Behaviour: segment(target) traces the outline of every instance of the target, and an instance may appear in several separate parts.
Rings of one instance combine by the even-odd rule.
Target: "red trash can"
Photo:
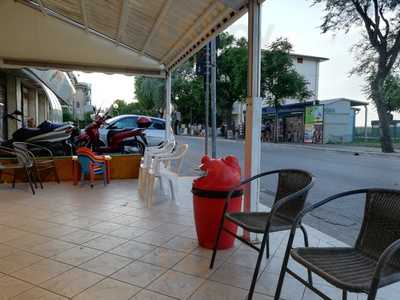
[[[192,189],[193,197],[194,216],[199,245],[205,248],[212,249],[216,239],[223,212],[225,200],[230,190],[239,184],[241,179],[240,172],[240,166],[236,157],[230,156],[220,159],[210,159],[207,155],[202,158],[200,169],[205,172],[205,175],[193,181]],[[242,204],[242,191],[241,189],[234,192],[228,206],[227,212],[240,212]],[[233,247],[234,243],[234,237],[223,231],[218,245],[218,249],[227,249]],[[223,226],[235,234],[237,230],[237,226],[231,222],[226,220]]]

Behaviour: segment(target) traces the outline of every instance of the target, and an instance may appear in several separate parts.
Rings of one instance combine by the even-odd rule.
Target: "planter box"
[[[112,156],[111,165],[111,179],[125,179],[138,178],[140,162],[142,156],[134,154],[128,155],[117,154]],[[57,171],[61,181],[73,181],[72,164],[72,157],[55,157]],[[0,182],[11,182],[13,177],[9,174],[4,174],[0,174]],[[53,181],[54,179],[51,174],[46,177],[45,174],[41,174],[43,181]],[[8,158],[0,158],[0,163],[6,163],[14,161]],[[24,179],[24,175],[20,172],[17,176],[17,181],[21,181]]]

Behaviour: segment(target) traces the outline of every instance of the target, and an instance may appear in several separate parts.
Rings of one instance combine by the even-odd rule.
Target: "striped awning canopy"
[[[66,70],[98,71],[109,73],[140,74],[155,76],[163,76],[165,71],[174,68],[191,56],[214,36],[223,30],[247,11],[247,0],[15,0],[1,0],[0,5],[0,66],[28,66]]]

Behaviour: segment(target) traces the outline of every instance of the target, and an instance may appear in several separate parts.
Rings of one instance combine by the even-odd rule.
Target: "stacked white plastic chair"
[[[152,165],[153,159],[157,156],[162,156],[170,154],[173,150],[175,146],[175,139],[171,139],[159,146],[153,147],[146,147],[144,155],[141,161],[141,164],[139,169],[138,190],[139,194],[143,199],[144,195],[145,189],[148,173]]]
[[[178,179],[183,159],[186,153],[188,148],[188,144],[181,144],[176,146],[173,152],[169,154],[163,155],[158,155],[153,158],[152,163],[147,175],[145,185],[145,191],[143,197],[146,203],[146,207],[150,207],[153,205],[154,197],[154,186],[156,178],[160,179],[160,186],[162,185],[161,181],[166,181],[169,183],[170,193],[172,200],[176,201],[176,196],[178,192]]]
[[[138,187],[138,192],[140,197],[143,198],[144,196],[146,183],[148,172],[151,167],[152,162],[154,157],[158,155],[164,155],[168,154],[172,152],[175,146],[175,137],[171,127],[168,129],[169,133],[167,136],[167,140],[162,143],[162,144],[158,146],[148,147],[145,148],[144,156],[142,158],[139,170]]]

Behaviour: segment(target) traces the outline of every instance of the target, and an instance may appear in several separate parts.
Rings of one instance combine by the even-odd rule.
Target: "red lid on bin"
[[[206,155],[202,157],[200,169],[205,172],[205,175],[198,178],[193,181],[193,187],[198,189],[214,191],[227,191],[231,189],[240,183],[241,179],[241,171],[238,159],[234,156],[226,156],[225,158],[217,159],[211,159]]]

